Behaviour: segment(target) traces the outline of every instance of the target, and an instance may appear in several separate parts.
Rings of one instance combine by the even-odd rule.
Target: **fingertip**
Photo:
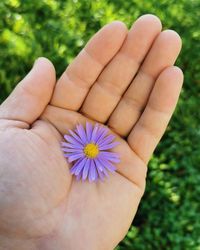
[[[172,66],[172,69],[170,69],[174,71],[174,75],[175,73],[176,75],[180,80],[180,82],[183,82],[184,78],[184,75],[182,69],[181,69],[177,66]]]
[[[35,60],[34,65],[35,66],[41,66],[41,65],[47,69],[47,70],[52,72],[52,74],[55,74],[56,73],[55,68],[53,64],[48,58],[44,57],[39,57]]]
[[[2,107],[2,111],[1,118],[13,120],[27,122],[25,123],[31,124],[41,115],[44,110],[46,106],[50,101],[51,95],[52,95],[55,83],[55,70],[53,64],[46,58],[42,57],[37,59],[32,68],[30,72],[21,81],[15,88],[9,96],[4,102]]]
[[[173,73],[176,79],[176,81],[180,86],[181,89],[184,81],[184,76],[183,72],[179,67],[175,66],[173,66],[173,69],[174,73]]]
[[[135,24],[136,23],[140,23],[140,22],[144,23],[142,22],[148,23],[149,27],[154,27],[158,30],[161,31],[162,29],[162,24],[160,19],[156,15],[150,14],[145,14],[141,16],[136,20]]]
[[[115,20],[108,24],[109,26],[118,30],[121,32],[126,33],[128,32],[128,29],[125,23],[119,20]]]
[[[128,31],[128,29],[126,25],[122,21],[116,20],[110,23],[106,24],[100,31],[100,32],[102,31],[106,33],[108,38],[109,37],[111,38],[107,40],[109,40],[113,43],[114,41],[116,44],[117,40],[119,44],[121,44],[127,35]]]
[[[56,80],[56,73],[55,68],[53,64],[48,58],[44,57],[40,57],[36,59],[33,66],[33,70],[35,71],[36,70],[41,76],[43,80],[45,77],[47,83],[54,83]]]
[[[160,75],[160,78],[164,78],[168,79],[169,82],[173,80],[177,80],[175,81],[181,84],[181,85],[183,84],[184,76],[183,72],[179,67],[175,66],[169,66],[171,67],[167,67]]]
[[[167,33],[169,37],[170,36],[175,38],[173,39],[175,39],[181,43],[182,41],[182,40],[179,34],[174,30],[171,29],[167,29],[163,31],[163,33]]]
[[[176,31],[170,29],[166,29],[168,30],[165,30],[161,33],[162,39],[166,39],[172,43],[175,48],[176,45],[176,47],[179,51],[180,52],[182,45],[182,40],[180,36]]]
[[[89,41],[86,45],[85,48],[94,58],[98,58],[98,62],[99,62],[103,65],[107,64],[117,52],[121,47],[127,35],[127,29],[124,23],[120,21],[114,21],[108,24],[107,24],[100,29]]]

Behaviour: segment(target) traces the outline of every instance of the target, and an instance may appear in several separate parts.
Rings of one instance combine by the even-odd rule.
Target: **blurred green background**
[[[40,56],[48,57],[54,64],[59,76],[66,66],[80,50],[91,36],[103,25],[113,20],[123,20],[129,28],[133,21],[139,16],[146,13],[158,14],[163,23],[164,29],[175,29],[181,36],[183,40],[183,49],[177,63],[183,70],[185,74],[185,85],[175,114],[162,141],[156,151],[149,165],[149,171],[146,192],[136,217],[125,240],[115,249],[124,250],[200,250],[200,21],[200,0],[163,0],[159,1],[155,0],[144,1],[136,0],[98,0],[94,1],[90,0],[43,0],[39,1],[27,0],[0,0],[0,103],[9,94],[15,85],[30,69],[35,59]]]

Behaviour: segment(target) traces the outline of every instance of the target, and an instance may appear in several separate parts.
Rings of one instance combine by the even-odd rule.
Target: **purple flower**
[[[95,181],[99,179],[103,180],[105,176],[108,176],[108,172],[112,173],[116,171],[116,167],[112,164],[121,162],[117,153],[110,152],[110,150],[120,143],[114,142],[115,136],[108,133],[108,129],[98,124],[93,125],[87,122],[85,128],[81,125],[77,125],[75,131],[69,130],[70,135],[63,135],[66,142],[62,142],[62,150],[64,151],[64,155],[67,159],[69,163],[73,163],[73,164],[70,170],[71,174],[76,176],[77,180],[85,180],[88,178],[90,182]]]

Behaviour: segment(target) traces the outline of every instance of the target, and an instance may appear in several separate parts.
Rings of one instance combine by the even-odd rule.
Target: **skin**
[[[152,15],[144,15],[135,22],[129,31],[123,23],[116,21],[104,26],[98,33],[93,36],[86,46],[68,67],[61,77],[56,81],[54,68],[50,61],[44,58],[39,58],[28,75],[20,82],[11,94],[0,107],[0,240],[1,244],[0,249],[24,250],[30,249],[53,250],[57,249],[100,250],[112,250],[125,236],[134,217],[145,188],[145,181],[147,169],[147,164],[155,148],[163,134],[175,108],[183,81],[183,74],[178,67],[173,66],[181,48],[181,40],[178,34],[171,30],[162,31],[160,20]],[[110,133],[117,134],[117,140],[121,143],[113,151],[119,153],[122,161],[117,165],[117,174],[112,174],[103,182],[92,183],[86,182],[77,182],[69,172],[70,165],[66,161],[60,149],[60,141],[69,128],[73,129],[76,123],[85,124],[86,121],[103,123],[110,128]]]

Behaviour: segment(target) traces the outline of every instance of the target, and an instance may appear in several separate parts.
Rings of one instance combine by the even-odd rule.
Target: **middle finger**
[[[85,100],[81,109],[81,113],[97,121],[102,123],[106,122],[112,112],[120,100],[122,95],[129,85],[131,81],[136,74],[139,67],[151,47],[152,44],[162,29],[160,20],[156,17],[152,15],[145,15],[136,20],[129,32],[127,38],[119,51],[102,72],[93,86]]]

